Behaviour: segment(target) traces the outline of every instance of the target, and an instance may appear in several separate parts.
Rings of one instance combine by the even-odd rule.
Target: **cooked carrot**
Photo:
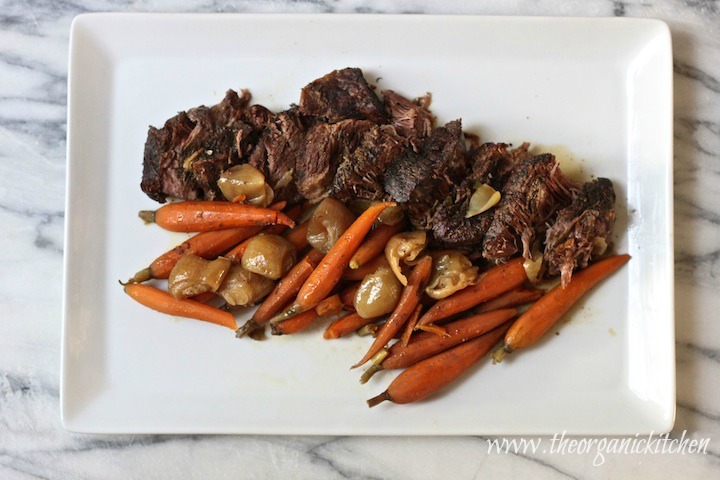
[[[533,302],[537,300],[545,293],[539,289],[526,289],[518,288],[505,293],[481,304],[476,308],[474,309],[474,313],[478,314],[500,309],[518,306]]]
[[[306,281],[300,290],[294,304],[270,321],[277,321],[290,317],[314,307],[332,291],[340,280],[351,257],[352,257],[377,218],[387,207],[395,206],[395,202],[381,202],[373,205],[363,212],[340,237]]]
[[[365,384],[377,371],[405,368],[455,346],[484,334],[508,321],[518,313],[516,309],[504,309],[469,317],[447,324],[447,335],[439,336],[432,332],[419,332],[414,338],[413,342],[408,345],[397,342],[390,347],[381,363],[375,363],[366,370],[361,377],[360,382]]]
[[[369,407],[373,407],[382,402],[388,400],[397,404],[404,404],[422,400],[453,381],[488,353],[503,336],[509,327],[509,323],[499,327],[479,337],[461,344],[413,365],[405,370],[396,378],[383,393],[366,401]]]
[[[234,262],[240,262],[245,251],[250,242],[259,234],[262,233],[262,229],[259,233],[251,237],[246,239],[240,243],[226,254],[225,257]]]
[[[136,301],[154,310],[171,315],[180,316],[201,320],[230,328],[234,330],[238,328],[234,316],[230,313],[194,300],[186,299],[176,299],[166,292],[151,286],[142,284],[128,284],[124,286],[124,291]]]
[[[389,239],[396,234],[404,230],[407,226],[404,220],[394,225],[381,225],[372,230],[349,262],[350,269],[356,269],[363,265],[384,251],[386,245]]]
[[[309,244],[307,240],[307,233],[309,222],[307,219],[306,221],[298,225],[294,228],[289,231],[285,234],[285,238],[293,244],[298,252],[303,251]]]
[[[152,220],[161,227],[167,230],[181,232],[199,232],[229,228],[253,226],[262,226],[278,224],[294,227],[294,222],[286,215],[273,209],[257,207],[252,205],[221,201],[188,201],[167,204],[154,212],[146,211],[139,213],[145,221]]]
[[[388,343],[409,319],[418,306],[423,292],[432,272],[433,259],[429,256],[425,256],[414,266],[408,279],[408,285],[404,287],[399,300],[395,308],[388,319],[384,324],[381,330],[365,356],[356,364],[352,368],[358,367],[365,363],[385,347]]]
[[[319,315],[315,310],[311,309],[296,316],[271,325],[271,331],[272,335],[277,335],[292,334],[307,328]]]
[[[375,272],[379,267],[389,267],[389,264],[383,252],[372,259],[356,269],[346,268],[342,276],[342,280],[360,281],[367,275]]]
[[[348,286],[343,289],[340,293],[340,299],[344,306],[349,307],[354,307],[354,301],[357,291],[360,286],[360,282],[354,282]]]
[[[297,293],[324,255],[313,248],[309,253],[290,270],[278,283],[274,289],[265,299],[255,312],[252,318],[245,323],[237,332],[236,336],[241,337],[265,323],[287,305]]]
[[[405,368],[431,356],[446,350],[466,341],[484,334],[498,327],[518,314],[516,309],[509,308],[472,316],[446,324],[447,336],[441,337],[432,333],[418,332],[411,343],[405,346],[398,342],[390,347],[388,355],[382,364],[383,369],[394,369]]]
[[[318,315],[336,315],[342,311],[343,305],[341,300],[339,294],[335,294],[325,299],[318,304],[315,308]]]
[[[359,317],[361,316],[356,313],[352,313],[334,321],[326,330],[323,335],[325,339],[336,339],[340,337],[356,331],[366,325],[377,321],[382,317],[368,318]]]
[[[407,346],[414,331],[414,329],[420,317],[420,313],[422,312],[422,304],[419,304],[407,322],[405,328],[401,337],[400,342],[403,346]]]
[[[537,301],[515,321],[505,337],[503,345],[493,353],[494,363],[500,362],[506,354],[529,346],[539,339],[558,320],[573,306],[575,302],[594,286],[602,280],[617,270],[630,260],[630,256],[625,254],[608,257],[594,263],[574,274],[569,282],[563,287],[559,285],[555,287]]]
[[[240,227],[200,233],[190,238],[178,246],[160,256],[153,261],[150,266],[136,273],[127,283],[140,283],[152,279],[166,279],[180,258],[187,253],[191,252],[205,259],[212,259],[226,252],[244,240],[255,235],[262,230],[262,227]],[[282,201],[271,205],[269,209],[278,210],[284,208],[286,202]]]
[[[436,303],[422,316],[418,323],[417,330],[422,325],[428,325],[457,313],[463,312],[475,306],[521,285],[527,278],[523,265],[523,258],[518,258],[501,265],[490,268],[484,275],[477,284],[469,286]]]

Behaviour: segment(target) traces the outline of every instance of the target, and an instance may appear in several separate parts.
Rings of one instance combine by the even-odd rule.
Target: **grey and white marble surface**
[[[525,2],[446,0],[239,0],[234,2],[141,0],[58,0],[4,0],[0,2],[0,224],[0,396],[0,479],[11,478],[144,478],[402,478],[413,479],[501,477],[506,478],[717,478],[720,471],[720,239],[720,3],[716,0],[631,0],[540,0]],[[603,466],[593,466],[593,455],[489,454],[484,437],[418,438],[237,436],[100,436],[73,434],[63,430],[59,418],[59,379],[68,35],[71,21],[79,13],[96,11],[443,13],[514,15],[608,16],[653,17],[668,21],[673,34],[675,95],[675,217],[676,246],[677,420],[672,435],[711,439],[706,454],[608,455]]]

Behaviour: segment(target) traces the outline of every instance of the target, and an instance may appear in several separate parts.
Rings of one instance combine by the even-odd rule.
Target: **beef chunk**
[[[345,202],[349,202],[355,199],[376,200],[382,199],[386,196],[383,187],[384,175],[387,168],[404,150],[403,142],[392,127],[373,125],[363,137],[358,147],[345,154],[336,172],[332,187],[332,197]]]
[[[275,115],[273,120],[267,123],[267,127],[248,162],[257,168],[265,175],[267,183],[274,189],[276,200],[287,200],[293,203],[300,201],[302,197],[298,192],[296,181],[297,165],[305,148],[306,129],[297,109],[291,109]]]
[[[418,151],[408,150],[391,163],[386,172],[384,182],[385,191],[396,201],[406,205],[410,220],[416,229],[426,229],[429,225],[433,210],[437,203],[451,196],[454,185],[461,183],[466,170],[466,149],[460,120],[455,120],[442,127],[437,128],[426,138],[419,143]]]
[[[610,243],[615,217],[614,207],[615,195],[612,182],[605,178],[599,178],[583,185],[580,191],[575,194],[571,204],[559,212],[556,220],[547,231],[546,235],[544,257],[548,267],[548,273],[552,275],[561,274],[562,286],[566,285],[570,280],[573,270],[585,268],[593,254],[602,254]]]
[[[375,126],[372,122],[361,120],[346,120],[333,124],[319,122],[311,127],[307,133],[305,149],[297,169],[297,189],[303,197],[311,201],[316,201],[326,196],[330,193],[336,172],[343,157],[348,155],[355,150],[367,133]]]
[[[346,68],[341,70],[336,70],[312,82],[302,89],[300,103],[300,111],[303,115],[320,117],[332,123],[347,119],[364,119],[383,124],[387,119],[387,115],[382,104],[366,81],[361,70],[357,68]]]
[[[472,149],[468,153],[469,172],[467,178],[455,188],[453,196],[438,206],[433,215],[430,223],[433,235],[434,243],[446,248],[453,248],[473,246],[480,247],[484,237],[494,217],[494,208],[469,218],[464,218],[469,206],[469,201],[475,188],[481,184],[487,184],[500,192],[504,185],[509,172],[517,161],[527,156],[527,151],[529,144],[525,143],[513,150],[508,150],[508,145],[499,143],[486,143]]]
[[[417,151],[418,141],[430,135],[434,126],[435,118],[429,110],[431,99],[430,93],[413,101],[391,90],[383,90],[383,95],[385,107],[390,114],[390,123],[401,137],[405,139]]]
[[[214,200],[222,197],[216,183],[221,172],[230,166],[241,162],[252,149],[257,141],[262,126],[255,123],[247,108],[251,95],[246,91],[242,91],[240,96],[230,89],[219,104],[212,107],[201,106],[179,114],[168,120],[161,130],[150,126],[145,147],[141,188],[151,198],[162,203],[169,197],[190,200]]]
[[[532,247],[537,236],[544,235],[546,224],[558,210],[570,204],[574,186],[560,171],[552,154],[542,154],[524,160],[515,165],[509,175],[507,182],[502,190],[502,199],[494,210],[493,220],[487,231],[483,243],[483,257],[500,261],[506,261],[522,249],[523,258],[532,258]]]

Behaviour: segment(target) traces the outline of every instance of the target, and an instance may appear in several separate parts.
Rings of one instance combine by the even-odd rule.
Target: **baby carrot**
[[[312,309],[304,312],[296,316],[271,325],[271,329],[272,335],[280,335],[296,333],[306,328],[318,317],[318,313]]]
[[[494,363],[500,362],[506,354],[529,346],[539,339],[580,298],[595,285],[627,263],[631,258],[627,253],[602,259],[575,273],[565,287],[559,285],[555,287],[537,301],[515,321],[505,337],[504,344],[493,353]]]
[[[417,330],[423,325],[431,324],[455,314],[463,312],[483,302],[521,285],[527,278],[523,265],[523,258],[518,258],[501,265],[490,268],[477,284],[469,286],[436,303],[422,316],[418,323]]]
[[[219,201],[187,201],[167,204],[154,212],[150,211],[140,212],[140,217],[147,221],[153,221],[166,230],[181,232],[197,232],[230,228],[252,226],[261,226],[279,224],[294,227],[294,222],[287,215],[268,208],[257,207],[253,205]]]
[[[496,328],[517,315],[517,309],[500,309],[492,312],[476,315],[449,323],[445,325],[447,336],[440,336],[426,332],[418,332],[411,343],[405,346],[400,343],[396,343],[389,348],[389,354],[382,363],[382,369],[394,369],[405,368],[431,356],[446,350],[466,341],[484,334]]]
[[[476,314],[488,312],[499,309],[512,307],[522,305],[536,301],[545,293],[539,289],[527,289],[518,288],[500,295],[479,305],[474,311]]]
[[[422,311],[422,304],[419,304],[411,316],[408,320],[402,335],[401,336],[400,342],[403,346],[407,346],[414,331],[414,329],[419,319],[420,315]]]
[[[357,291],[360,286],[360,282],[355,282],[346,287],[339,293],[341,301],[345,307],[352,307],[354,310],[354,301]]]
[[[125,293],[138,302],[154,310],[171,315],[181,316],[201,320],[230,328],[234,330],[238,328],[234,316],[230,313],[211,306],[206,305],[200,302],[188,299],[176,299],[166,292],[151,286],[142,284],[128,284],[124,286]]]
[[[288,231],[285,235],[286,239],[292,243],[295,247],[296,251],[300,252],[304,250],[309,244],[307,240],[307,233],[309,222],[307,219],[306,221],[298,225],[294,228]]]
[[[346,268],[342,276],[342,280],[359,281],[363,280],[366,275],[373,273],[380,267],[389,267],[389,264],[383,252],[356,269]]]
[[[140,283],[152,279],[166,279],[179,259],[187,253],[192,252],[205,259],[212,259],[226,252],[242,241],[259,233],[263,227],[238,227],[228,229],[198,233],[181,244],[157,258],[146,268],[135,274],[127,283]],[[273,204],[269,208],[275,210],[281,210],[285,205],[284,201]]]
[[[290,270],[278,283],[274,289],[265,299],[255,312],[252,318],[245,323],[237,332],[236,336],[241,337],[268,321],[274,315],[280,311],[285,305],[291,301],[322,258],[324,254],[312,248],[309,253]]]
[[[432,267],[433,261],[431,256],[425,256],[414,266],[409,278],[407,286],[403,288],[400,298],[394,310],[388,319],[384,324],[381,330],[365,356],[356,364],[351,368],[355,368],[365,363],[385,347],[385,346],[395,335],[411,316],[418,306],[423,292],[432,272]]]
[[[427,359],[421,361],[403,371],[389,386],[383,393],[366,401],[371,408],[382,402],[388,400],[397,404],[404,404],[422,400],[453,381],[489,352],[492,348],[503,336],[510,325],[503,325],[479,337],[461,344]]]
[[[254,227],[259,229],[257,233],[239,244],[225,255],[229,260],[237,262],[241,260],[244,253],[248,245],[253,238],[261,233],[266,234],[279,235],[288,227],[284,225],[278,224],[263,228],[261,227]],[[294,221],[300,214],[300,206],[296,206],[287,211],[286,215]]]
[[[360,328],[375,322],[379,320],[382,317],[364,318],[354,312],[336,320],[330,325],[327,328],[323,335],[325,339],[336,339],[340,337],[356,331]]]
[[[404,220],[394,225],[381,225],[372,230],[349,262],[350,269],[356,269],[383,252],[388,241],[391,237],[405,229],[407,225]]]
[[[312,273],[300,290],[294,304],[270,321],[277,321],[287,318],[314,307],[332,291],[340,280],[342,275],[346,268],[349,261],[380,214],[388,207],[397,205],[393,202],[381,202],[373,205],[364,211],[341,236]]]
[[[318,304],[315,308],[318,315],[335,315],[341,312],[343,305],[341,300],[339,294],[335,294],[325,299]]]

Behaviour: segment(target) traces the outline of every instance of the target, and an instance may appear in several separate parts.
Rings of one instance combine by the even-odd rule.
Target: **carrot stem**
[[[294,317],[271,325],[271,331],[273,335],[293,334],[307,328],[318,315],[314,310],[308,310]]]

